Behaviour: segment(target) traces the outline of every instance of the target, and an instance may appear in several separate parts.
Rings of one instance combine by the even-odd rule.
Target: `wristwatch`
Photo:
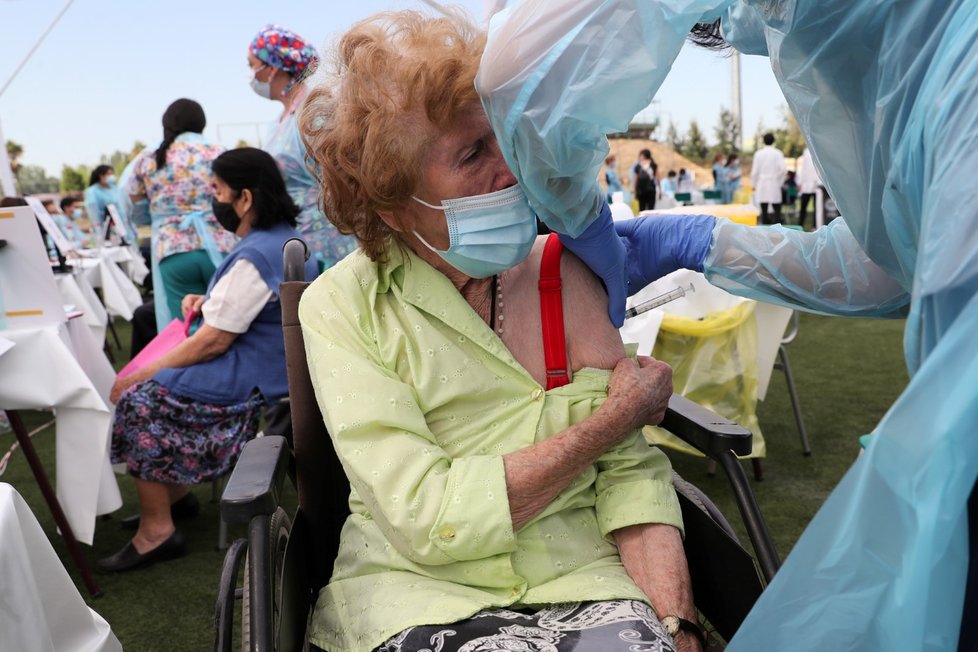
[[[673,615],[663,616],[660,621],[663,626],[671,637],[675,637],[680,631],[685,631],[694,635],[700,642],[705,650],[707,643],[706,634],[702,628],[696,623],[678,616]]]

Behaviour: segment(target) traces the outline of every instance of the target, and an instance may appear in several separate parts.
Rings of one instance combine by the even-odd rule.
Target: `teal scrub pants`
[[[201,250],[175,254],[162,259],[159,263],[159,270],[162,278],[165,297],[156,297],[156,301],[165,300],[171,314],[175,318],[182,318],[181,303],[186,294],[205,294],[210,280],[216,269],[207,253]]]

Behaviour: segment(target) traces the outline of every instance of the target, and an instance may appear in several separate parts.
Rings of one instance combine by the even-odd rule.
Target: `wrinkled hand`
[[[652,282],[678,269],[703,270],[703,263],[712,241],[712,234],[717,218],[709,215],[668,215],[649,216],[615,222],[614,227],[626,250],[626,269],[629,295],[636,293]]]
[[[626,250],[623,243],[616,234],[608,205],[603,203],[600,215],[587,229],[575,239],[565,235],[560,236],[562,244],[579,258],[603,281],[609,300],[609,316],[614,326],[619,329],[624,321],[625,302],[626,298],[625,258]]]
[[[200,311],[200,307],[204,301],[205,297],[204,295],[194,294],[186,294],[181,302],[181,312],[185,321],[190,314],[199,313]]]
[[[137,376],[137,374],[131,374],[124,377],[117,377],[112,387],[110,394],[110,400],[113,404],[117,403],[120,396],[125,390],[141,381]]]
[[[613,371],[608,386],[608,398],[603,407],[613,411],[617,418],[621,420],[621,426],[626,433],[646,425],[656,425],[662,421],[673,391],[671,366],[649,357],[638,356],[637,362],[628,358],[620,359]]]

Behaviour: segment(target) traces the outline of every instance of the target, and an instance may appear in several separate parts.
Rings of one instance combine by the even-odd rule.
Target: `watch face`
[[[670,636],[674,636],[680,631],[680,622],[677,616],[665,616],[660,622]]]

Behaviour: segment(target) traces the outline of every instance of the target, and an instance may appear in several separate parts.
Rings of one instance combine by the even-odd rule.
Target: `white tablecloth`
[[[83,319],[91,331],[96,344],[101,347],[104,343],[108,319],[107,312],[85,275],[81,273],[74,274],[68,273],[64,274],[56,274],[55,278],[64,304],[73,306],[84,313]]]
[[[66,323],[26,329],[0,331],[0,336],[16,344],[0,357],[0,409],[54,409],[56,414],[56,479],[57,495],[77,540],[89,544],[93,541],[96,515],[113,511],[122,506],[121,496],[109,462],[108,451],[112,413],[107,399],[115,374],[87,325],[79,318]]]
[[[0,650],[24,652],[61,652],[65,651],[106,652],[121,651],[122,647],[106,621],[86,605],[27,504],[10,485],[0,483],[0,583]]]
[[[110,316],[119,316],[128,321],[132,320],[134,310],[143,304],[142,297],[130,278],[126,275],[118,265],[107,256],[81,258],[69,261],[70,265],[82,271],[92,286],[97,288],[101,288],[105,307]]]
[[[125,272],[128,277],[136,283],[142,284],[145,277],[149,274],[149,270],[142,256],[136,248],[125,246],[110,246],[103,247],[98,251],[98,255],[114,262]]]

